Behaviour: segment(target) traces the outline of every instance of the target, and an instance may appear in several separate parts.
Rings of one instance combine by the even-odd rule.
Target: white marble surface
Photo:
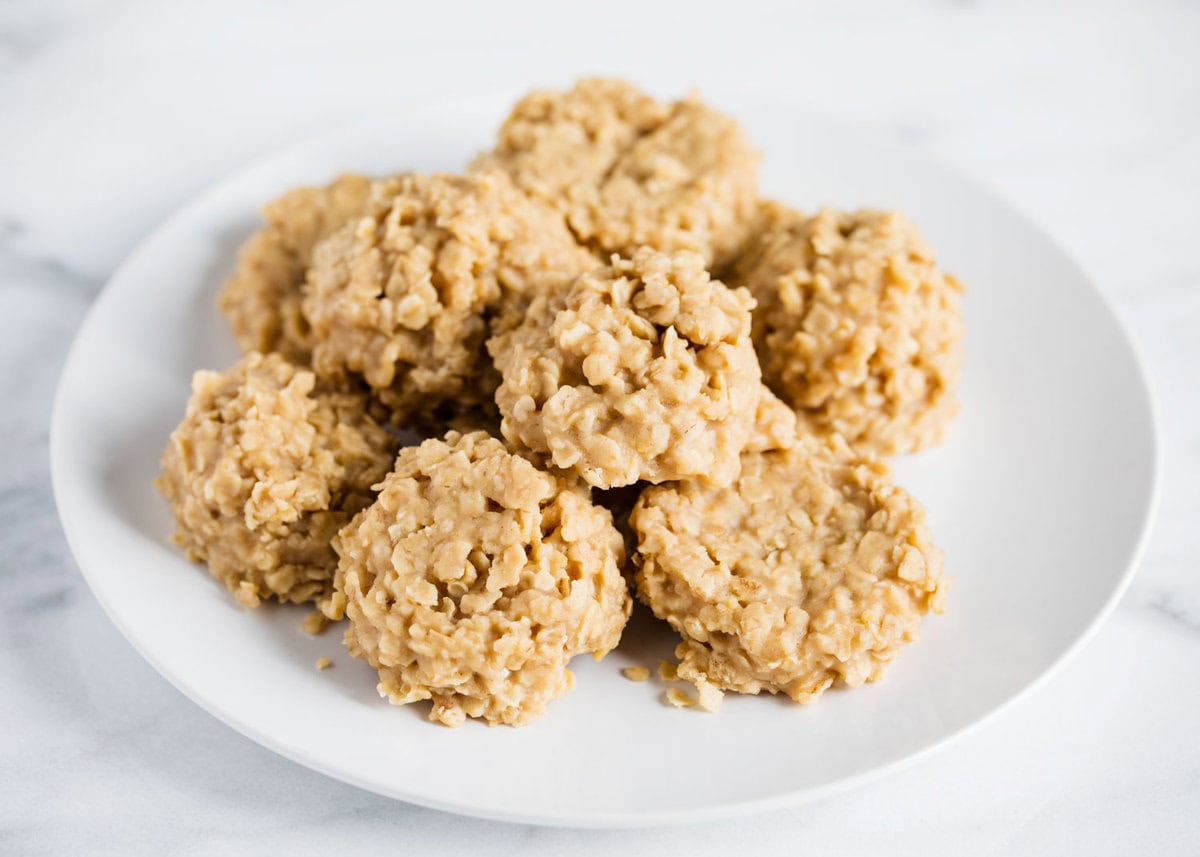
[[[1200,395],[1200,281],[1195,200],[1200,186],[1200,5],[1170,0],[1135,3],[987,3],[735,4],[737,14],[693,3],[692,21],[646,2],[605,2],[572,12],[555,4],[476,3],[452,14],[379,2],[6,2],[0,7],[0,451],[0,854],[271,854],[335,848],[414,853],[644,854],[669,848],[690,853],[985,854],[1200,854],[1200,554],[1195,521],[1200,511]],[[878,124],[990,181],[1063,241],[1117,304],[1147,362],[1159,402],[1165,462],[1161,510],[1143,566],[1115,615],[1056,679],[977,732],[900,774],[826,802],[738,821],[667,830],[579,833],[466,820],[390,802],[283,761],[218,723],[172,689],[121,639],[87,591],[63,543],[48,482],[47,425],[53,388],[70,338],[104,279],[155,223],[205,186],[256,155],[344,120],[366,117],[407,94],[564,81],[588,71],[617,72],[662,88],[731,80]]]

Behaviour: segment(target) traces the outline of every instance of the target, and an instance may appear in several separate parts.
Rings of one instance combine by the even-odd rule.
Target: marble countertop
[[[154,3],[147,0],[15,1],[0,5],[0,451],[0,852],[7,854],[271,854],[331,848],[448,855],[517,851],[529,854],[767,853],[908,854],[1197,854],[1200,848],[1200,546],[1195,536],[1200,504],[1200,393],[1200,269],[1195,202],[1200,176],[1200,6],[1168,0],[1127,3],[862,2],[814,7],[778,3],[694,4],[686,21],[676,9],[622,0],[571,10],[564,4],[464,4],[452,15],[436,4],[273,2]],[[124,641],[93,600],[68,554],[56,517],[48,476],[47,427],[53,390],[71,337],[108,274],[157,222],[206,186],[255,156],[342,122],[370,116],[406,94],[564,82],[585,72],[615,72],[663,89],[731,82],[869,121],[985,179],[1062,240],[1116,304],[1147,362],[1159,405],[1165,465],[1161,509],[1143,565],[1116,612],[1086,648],[1051,681],[979,730],[903,772],[826,802],[741,820],[662,830],[578,833],[461,819],[376,797],[294,765],[224,727],[169,686]]]

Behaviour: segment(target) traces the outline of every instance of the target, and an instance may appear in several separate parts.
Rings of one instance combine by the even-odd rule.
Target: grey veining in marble
[[[691,17],[669,4],[469,4],[450,15],[439,4],[337,3],[184,3],[12,0],[0,4],[0,854],[259,854],[349,850],[413,853],[646,854],[668,849],[698,854],[810,852],[848,854],[1196,854],[1200,848],[1200,544],[1196,535],[1200,509],[1200,271],[1195,203],[1200,177],[1200,5],[1169,0],[1126,3],[961,2],[695,5]],[[673,830],[575,834],[460,819],[365,794],[283,760],[216,722],[159,678],[110,625],[77,573],[60,532],[49,485],[47,428],[54,387],[73,334],[107,275],[157,222],[217,178],[271,149],[340,121],[368,117],[409,93],[561,82],[592,71],[616,71],[666,89],[709,83],[741,85],[881,125],[990,182],[1061,240],[1114,302],[1146,360],[1159,408],[1165,464],[1160,513],[1140,572],[1112,619],[1060,675],[949,751],[837,799],[749,820]]]

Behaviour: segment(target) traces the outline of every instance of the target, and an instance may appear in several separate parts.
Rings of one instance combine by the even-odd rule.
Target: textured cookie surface
[[[500,131],[496,148],[476,159],[475,167],[504,169],[521,189],[559,209],[577,238],[603,254],[631,255],[642,245],[663,251],[690,250],[701,253],[709,264],[722,265],[744,238],[756,205],[758,156],[736,121],[692,98],[665,105],[620,80],[585,79],[566,92],[535,92],[518,103]]]
[[[731,283],[749,288],[755,298],[754,335],[765,382],[797,411],[807,431],[840,433],[853,444],[881,454],[911,452],[940,442],[958,408],[955,395],[962,364],[961,284],[935,266],[932,253],[911,224],[895,212],[865,210],[850,214],[827,209],[811,218],[776,204],[764,206],[760,232],[728,275]]]
[[[173,433],[163,456],[158,486],[169,500],[177,525],[175,540],[248,606],[256,606],[264,597],[293,602],[319,601],[331,593],[337,559],[330,542],[338,529],[374,498],[372,488],[390,469],[399,443],[370,416],[371,402],[365,393],[327,389],[315,390],[315,375],[276,356],[252,352],[226,372],[196,372],[186,416]]]
[[[567,290],[535,299],[521,326],[492,339],[488,346],[503,379],[496,394],[506,438],[550,457],[557,467],[574,470],[591,485],[602,488],[686,478],[726,484],[736,475],[739,456],[754,426],[761,387],[758,363],[750,337],[750,295],[710,279],[700,255],[687,252],[664,254],[644,248],[628,260],[614,257],[612,264],[579,277]]]
[[[597,263],[578,245],[552,211],[520,194],[502,174],[474,175],[407,175],[375,184],[367,213],[316,246],[302,309],[312,327],[314,369],[323,377],[361,376],[405,422],[448,401],[466,407],[490,403],[496,380],[483,350],[493,316],[519,316],[524,302],[543,289],[553,288]],[[505,302],[518,304],[506,311]]]
[[[351,622],[345,637],[349,651],[378,669],[380,691],[396,704],[433,700],[432,719],[455,726],[469,716],[517,726],[541,716],[547,703],[570,689],[573,679],[566,665],[573,656],[585,653],[601,656],[616,646],[632,605],[620,571],[625,549],[608,511],[593,504],[579,481],[543,472],[487,434],[449,432],[444,440],[432,439],[402,451],[377,500],[338,535],[338,592],[330,606],[333,618],[344,612]]]
[[[684,637],[677,650],[679,675],[702,687],[708,684],[745,693],[782,692],[799,702],[811,701],[836,681],[852,686],[880,678],[885,665],[916,635],[922,614],[940,610],[945,590],[941,552],[932,542],[921,506],[891,482],[886,465],[853,452],[838,437],[828,441],[806,435],[788,450],[744,453],[740,477],[725,489],[689,482],[645,488],[630,518],[638,539],[638,596]]]
[[[363,175],[345,174],[326,187],[304,187],[293,190],[263,208],[266,225],[249,238],[240,250],[235,270],[219,296],[218,303],[243,351],[278,352],[294,362],[307,363],[312,346],[308,325],[301,312],[301,291],[316,243],[365,210],[372,181]]]

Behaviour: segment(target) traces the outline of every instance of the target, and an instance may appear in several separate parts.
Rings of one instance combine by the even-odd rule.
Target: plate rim
[[[278,160],[297,157],[346,137],[355,137],[388,125],[390,120],[362,120],[261,153],[233,171],[223,175],[177,207],[144,236],[116,266],[90,304],[73,337],[57,381],[50,416],[48,449],[52,490],[58,519],[75,565],[104,613],[134,650],[177,691],[219,722],[288,760],[356,788],[429,809],[486,820],[542,826],[586,829],[659,827],[761,813],[818,801],[887,777],[933,755],[993,721],[1041,689],[1093,639],[1127,591],[1144,558],[1161,500],[1162,452],[1160,412],[1148,368],[1133,336],[1109,295],[1093,279],[1086,268],[1039,221],[992,184],[923,149],[899,139],[885,127],[837,115],[805,103],[766,96],[746,90],[713,90],[706,92],[717,105],[737,100],[803,113],[841,127],[870,133],[881,145],[944,172],[1004,208],[1053,248],[1087,285],[1111,323],[1131,363],[1148,429],[1149,480],[1132,550],[1123,560],[1123,572],[1100,608],[1058,656],[1009,697],[980,716],[907,755],[819,785],[704,808],[657,810],[648,813],[607,811],[586,816],[560,811],[510,812],[434,798],[374,782],[311,757],[243,721],[191,687],[185,677],[174,674],[129,631],[116,609],[95,585],[71,518],[63,512],[67,476],[64,472],[64,420],[66,379],[76,372],[82,342],[116,283],[167,231],[234,185]],[[414,97],[393,101],[394,110],[415,109],[465,100],[486,102],[493,97],[513,99],[509,90],[480,93],[452,92],[435,97]]]

